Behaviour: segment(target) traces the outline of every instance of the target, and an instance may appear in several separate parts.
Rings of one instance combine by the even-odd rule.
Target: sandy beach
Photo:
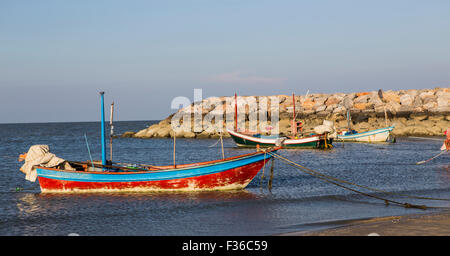
[[[401,216],[395,216],[375,218],[364,220],[358,220],[350,222],[345,226],[317,231],[307,232],[307,231],[282,234],[285,236],[369,236],[367,235],[378,236],[450,236],[450,211],[443,211],[443,212],[427,214],[420,214]]]

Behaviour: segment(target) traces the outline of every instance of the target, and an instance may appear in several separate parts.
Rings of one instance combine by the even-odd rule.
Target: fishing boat
[[[326,148],[332,146],[333,139],[329,138],[326,138],[326,135],[313,135],[305,137],[299,138],[290,138],[275,136],[264,136],[259,134],[249,135],[242,133],[237,132],[227,129],[228,132],[232,138],[239,147],[255,147],[258,145],[262,147],[270,147],[281,146],[284,148]]]
[[[240,132],[238,131],[237,122],[237,98],[235,93],[235,125],[234,130],[227,129],[227,131],[238,147],[272,147],[281,146],[284,148],[308,148],[313,149],[320,148],[324,149],[332,147],[333,139],[328,134],[333,128],[326,126],[328,132],[326,132],[319,134],[312,134],[305,136],[298,134],[298,129],[302,130],[302,123],[296,121],[295,102],[295,96],[293,93],[293,107],[292,132],[293,136],[287,137],[282,137],[278,135],[265,136],[258,133]]]
[[[395,128],[395,125],[388,126],[388,118],[386,109],[385,105],[384,107],[385,123],[386,127],[378,129],[362,132],[357,132],[351,128],[351,120],[350,109],[352,104],[349,98],[344,98],[344,106],[347,112],[346,116],[347,120],[347,129],[336,135],[336,141],[343,142],[366,142],[370,143],[381,142],[386,142],[390,141],[395,142],[395,138],[391,136],[390,132]],[[379,97],[383,102],[386,102],[381,89],[377,92]]]
[[[24,160],[47,159],[43,164],[35,165],[29,170],[35,174],[27,173],[27,178],[33,176],[38,180],[42,192],[105,192],[128,191],[196,191],[219,190],[233,190],[245,188],[272,156],[267,153],[275,153],[279,147],[212,161],[187,164],[160,166],[119,164],[106,161],[106,152],[103,98],[103,93],[100,93],[102,105],[101,113],[102,147],[102,161],[93,161],[79,162],[58,160],[54,155],[49,153],[48,148],[41,145],[35,145],[31,147],[27,154],[21,155]],[[32,152],[38,152],[37,155],[32,156]]]
[[[370,142],[368,143],[377,142],[388,142],[391,138],[390,133],[395,127],[395,125],[392,125],[392,126],[364,132],[357,132],[353,130],[351,131],[345,131],[340,134],[339,133],[336,137],[336,141],[345,142]]]
[[[233,190],[245,188],[252,180],[271,157],[267,152],[273,152],[278,149],[272,149],[266,152],[262,151],[213,161],[173,166],[153,166],[137,168],[131,168],[122,166],[94,164],[93,168],[89,162],[67,162],[76,170],[62,170],[58,168],[40,167],[35,166],[40,187],[42,192],[103,192],[134,191],[138,192],[145,191],[196,191],[219,190]]]

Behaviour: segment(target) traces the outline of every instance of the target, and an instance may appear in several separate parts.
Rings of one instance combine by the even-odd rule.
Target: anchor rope
[[[442,142],[442,139],[433,138],[421,137],[408,136],[408,138],[420,139],[427,140],[431,140],[438,141]]]
[[[272,189],[273,178],[274,176],[274,158],[272,158],[271,161],[272,161],[270,169],[270,175],[268,183],[268,187],[270,193]],[[270,152],[264,151],[264,163],[262,169],[262,173],[260,181],[260,188],[262,188],[262,182],[265,178],[265,169],[266,163],[267,155]]]
[[[435,200],[450,201],[450,199],[446,198],[435,198],[429,197],[413,196],[400,193],[396,192],[392,192],[384,190],[374,188],[358,184],[344,180],[331,176],[318,172],[306,167],[300,165],[300,164],[293,162],[292,161],[277,154],[279,157],[286,161],[289,161],[294,164],[298,166],[316,174],[336,181],[339,182],[360,187],[365,189],[374,191],[387,194],[391,194],[395,195],[414,199]]]
[[[266,159],[267,153],[268,152],[264,151],[264,161],[263,165],[261,178],[260,181],[260,187],[262,187],[262,181],[264,180],[265,176],[264,177],[265,171]]]
[[[434,206],[432,207],[424,205],[418,205],[400,202],[390,199],[383,198],[379,196],[368,194],[364,192],[345,186],[337,182],[339,182],[359,187],[366,189],[384,193],[387,194],[394,194],[417,199],[442,200],[450,201],[449,199],[444,199],[427,197],[423,197],[411,196],[393,192],[390,192],[365,186],[350,182],[340,179],[318,172],[294,162],[278,154],[274,153],[268,152],[272,156],[286,162],[290,165],[300,170],[301,171],[335,185],[360,194],[377,199],[382,200],[387,204],[389,202],[394,204],[403,206],[407,208],[416,208],[420,209],[435,208],[450,208],[450,207],[440,207]]]
[[[220,136],[219,139],[213,144],[207,147],[213,147],[219,143],[220,141]]]
[[[269,191],[271,192],[272,188],[273,179],[274,175],[274,159],[276,158],[272,158],[271,162],[272,160],[270,171],[270,176],[268,184]]]

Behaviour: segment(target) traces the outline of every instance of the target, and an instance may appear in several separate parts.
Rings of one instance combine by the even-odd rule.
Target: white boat
[[[235,125],[234,130],[228,129],[226,130],[239,147],[270,147],[281,146],[284,148],[316,148],[327,149],[332,147],[333,138],[330,138],[325,130],[319,134],[314,134],[307,136],[298,136],[298,127],[302,131],[301,125],[299,126],[296,121],[295,102],[295,94],[292,95],[293,105],[292,134],[295,136],[287,137],[281,137],[277,135],[270,136],[266,136],[259,134],[254,134],[246,132],[238,132],[237,121],[237,95],[235,92]],[[327,121],[324,121],[324,126],[325,124]],[[326,127],[331,125],[329,123]]]
[[[255,147],[258,145],[261,147],[270,147],[281,146],[284,148],[331,148],[333,140],[332,138],[328,138],[325,134],[317,135],[319,134],[298,138],[289,138],[276,136],[264,136],[259,134],[251,135],[238,132],[227,129],[227,131],[235,142],[239,147]]]
[[[391,126],[370,131],[357,133],[352,133],[338,134],[335,140],[337,141],[352,142],[370,142],[368,143],[377,142],[387,142],[390,138],[390,132],[394,129],[394,125]]]

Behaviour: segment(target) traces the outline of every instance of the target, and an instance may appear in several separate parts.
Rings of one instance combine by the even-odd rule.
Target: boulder
[[[142,129],[144,130],[141,130],[137,132],[133,135],[133,137],[140,138],[146,138],[145,133],[146,135],[147,129]]]
[[[203,139],[210,138],[211,134],[206,131],[203,131],[203,132],[196,134],[196,138]]]
[[[438,126],[433,126],[428,128],[428,134],[426,135],[431,136],[439,136],[443,134],[444,130],[445,129],[441,129],[443,128]]]
[[[371,103],[364,103],[360,102],[362,103],[354,103],[354,106],[353,107],[359,110],[365,110],[373,107],[373,104]]]
[[[446,93],[448,94],[443,94],[437,97],[437,106],[440,107],[446,107],[450,106],[450,94]]]
[[[383,93],[383,99],[384,99],[389,102],[400,103],[400,96],[394,92],[390,91],[388,91]]]
[[[155,132],[156,133],[152,136],[156,137],[161,138],[169,137],[170,135],[171,130],[172,132],[172,128],[169,126],[164,126],[160,128]]]
[[[341,105],[335,104],[331,104],[333,105],[327,105],[326,110],[327,111],[332,113],[334,110],[335,109],[339,107]]]
[[[186,131],[188,132],[184,132],[184,138],[195,138],[196,135],[194,135],[196,134],[190,131]]]
[[[345,113],[346,111],[345,107],[341,106],[336,107],[333,111],[333,113]]]
[[[427,97],[422,99],[423,103],[424,104],[433,103],[437,103],[436,101],[436,97],[434,96],[432,97]]]
[[[375,105],[373,106],[379,106],[384,105],[383,101],[378,97],[378,95],[374,96],[373,96],[369,98],[368,103],[371,103]]]
[[[341,102],[342,98],[343,97],[337,98],[339,97],[330,97],[325,101],[325,105],[328,106],[336,105]]]
[[[436,102],[429,102],[422,105],[422,107],[426,110],[430,111],[435,108],[436,108],[437,104]]]
[[[434,91],[423,91],[425,92],[421,92],[419,95],[419,96],[423,101],[426,98],[430,98],[434,97]]]
[[[415,97],[413,102],[412,103],[412,107],[417,109],[418,108],[422,108],[423,102],[421,98],[419,97]]]
[[[124,138],[128,138],[135,137],[133,136],[137,133],[130,131],[126,131],[128,132],[124,132],[120,137]]]
[[[356,104],[357,103],[367,103],[369,99],[370,95],[367,93],[368,94],[364,94],[359,96],[352,101]]]
[[[356,97],[358,97],[368,95],[371,93],[367,92],[357,92],[359,93],[355,93]]]
[[[315,106],[324,105],[324,104],[327,99],[327,97],[316,97],[318,98],[314,98]]]
[[[145,129],[141,130],[136,133],[133,137],[138,138],[150,138],[154,136],[155,134],[161,127],[159,124],[155,124]]]
[[[386,104],[387,111],[388,110],[393,113],[394,113],[394,114],[398,112],[401,106],[400,104],[395,101],[391,101]]]
[[[410,95],[412,98],[416,98],[414,97],[418,96],[419,93],[418,90],[412,89],[408,90],[407,89],[406,94]]]
[[[409,130],[409,135],[418,136],[426,136],[430,135],[429,128],[429,127],[422,125],[417,125],[414,127],[410,127],[413,128]]]
[[[325,105],[317,105],[319,106],[315,106],[314,109],[316,112],[320,112],[325,110],[327,106]]]
[[[315,102],[310,99],[308,99],[304,101],[301,106],[306,109],[310,109],[308,110],[312,109],[315,104]]]
[[[419,114],[415,113],[414,114],[410,114],[409,118],[414,120],[419,121],[426,120],[428,117],[428,115],[424,113]]]
[[[400,96],[400,103],[401,105],[408,106],[412,105],[413,101],[414,101],[414,97],[410,96],[412,95],[406,94],[402,94],[404,95]]]

